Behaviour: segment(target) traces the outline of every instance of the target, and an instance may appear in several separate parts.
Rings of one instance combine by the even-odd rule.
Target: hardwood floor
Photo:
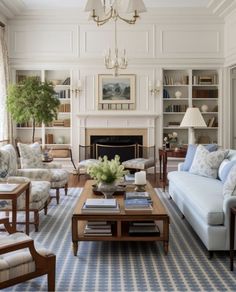
[[[78,180],[78,176],[76,175],[70,174],[69,179],[69,187],[83,187],[87,179],[89,179],[89,176],[87,175],[82,175],[80,176],[80,180]],[[159,174],[156,175],[156,182],[155,179],[154,174],[148,174],[147,176],[147,180],[151,183],[152,187],[162,187],[162,184],[159,179]]]

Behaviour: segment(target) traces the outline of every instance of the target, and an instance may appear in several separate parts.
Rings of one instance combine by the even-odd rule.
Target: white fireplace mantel
[[[161,115],[155,114],[157,113],[137,112],[138,111],[133,112],[129,111],[125,112],[103,111],[99,112],[93,112],[81,113],[77,116],[79,120],[79,135],[80,139],[79,143],[82,145],[86,145],[86,130],[89,129],[106,129],[114,129],[114,134],[116,129],[145,129],[147,133],[147,145],[155,145],[156,127],[156,119]]]

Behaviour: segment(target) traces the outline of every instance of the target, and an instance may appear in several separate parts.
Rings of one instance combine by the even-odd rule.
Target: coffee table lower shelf
[[[108,220],[113,222],[112,231],[112,236],[105,236],[99,235],[93,236],[89,235],[89,236],[84,235],[84,230],[87,223],[87,219],[79,219],[79,221],[77,216],[72,216],[72,236],[73,248],[74,256],[76,256],[78,251],[78,245],[79,241],[162,241],[165,254],[169,253],[168,252],[169,232],[169,217],[163,218],[154,221],[163,221],[162,232],[157,236],[147,236],[149,235],[139,236],[129,235],[128,230],[128,226],[129,222],[136,221],[145,221],[143,219],[121,220],[117,221],[113,220]],[[96,221],[103,221],[101,219]],[[147,221],[150,221],[150,217],[148,220]]]

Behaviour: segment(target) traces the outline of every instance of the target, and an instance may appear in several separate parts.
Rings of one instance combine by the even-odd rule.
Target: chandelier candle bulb
[[[141,172],[136,172],[135,175],[135,185],[146,185],[146,172],[144,171],[139,171]]]

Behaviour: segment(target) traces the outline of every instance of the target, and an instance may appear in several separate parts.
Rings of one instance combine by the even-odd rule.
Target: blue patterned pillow
[[[223,194],[224,198],[228,198],[232,196],[232,195],[236,195],[236,165],[234,165],[231,169],[225,182],[223,186]]]
[[[224,184],[226,180],[230,171],[235,164],[236,166],[236,160],[231,161],[227,159],[223,160],[220,166],[218,173],[219,178]]]
[[[194,144],[189,144],[188,147],[187,152],[184,163],[182,165],[180,170],[183,171],[189,171],[189,169],[190,169],[196,152],[197,148],[198,145]],[[218,149],[218,145],[216,144],[207,144],[203,146],[210,152],[216,151]]]
[[[217,179],[218,168],[228,153],[228,150],[220,150],[212,152],[209,152],[203,145],[199,145],[197,148],[194,158],[193,162],[189,171],[189,172],[194,174]]]

